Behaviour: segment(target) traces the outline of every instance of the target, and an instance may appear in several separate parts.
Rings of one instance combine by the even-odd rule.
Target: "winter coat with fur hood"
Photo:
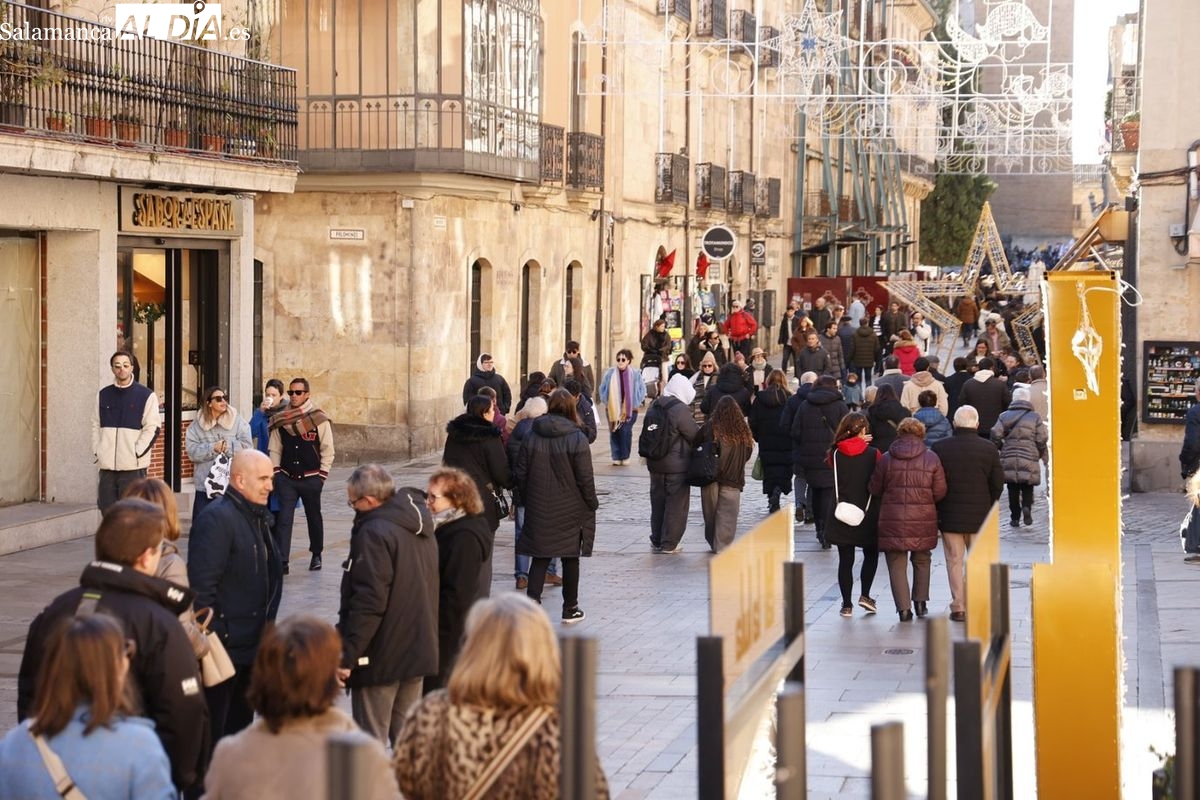
[[[447,423],[447,436],[443,456],[443,465],[460,468],[468,473],[475,482],[484,506],[484,513],[493,532],[499,527],[500,517],[492,488],[510,488],[512,484],[507,460],[501,437],[501,432],[490,422],[484,418],[464,413]]]

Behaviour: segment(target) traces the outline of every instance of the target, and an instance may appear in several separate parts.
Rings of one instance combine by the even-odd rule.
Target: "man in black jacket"
[[[193,524],[188,551],[188,579],[196,597],[196,608],[213,608],[212,629],[221,637],[236,671],[234,678],[206,689],[215,739],[238,732],[250,724],[254,716],[246,698],[252,665],[266,624],[275,620],[281,595],[282,562],[269,528],[271,517],[266,505],[272,488],[273,467],[269,458],[256,450],[242,450],[231,461],[230,482],[223,496],[208,505]]]
[[[397,491],[391,475],[377,463],[358,466],[347,481],[347,501],[356,512],[351,532],[349,557],[343,566],[338,624],[343,642],[343,656],[339,675],[350,689],[352,714],[358,725],[388,748],[393,746],[407,710],[420,698],[424,677],[438,673],[438,547],[433,524],[423,493],[409,488]]]
[[[990,441],[990,432],[1002,412],[1007,409],[1011,400],[1011,392],[1005,381],[995,376],[993,359],[986,357],[977,362],[979,367],[971,379],[965,382],[959,394],[959,405],[973,405],[978,415],[978,435]]]
[[[786,374],[788,369],[789,360],[795,368],[795,352],[791,346],[791,338],[800,321],[805,315],[798,312],[797,304],[790,301],[781,320],[777,341],[782,347],[782,356],[780,369]]]
[[[480,387],[489,386],[497,392],[497,404],[502,414],[508,415],[511,405],[511,390],[507,382],[500,374],[495,371],[493,356],[487,353],[483,353],[478,358],[474,369],[471,375],[464,384],[463,391],[463,402],[465,406],[470,397],[478,394]]]
[[[594,409],[591,399],[585,392],[579,381],[572,378],[568,378],[563,382],[562,387],[571,394],[576,404],[576,410],[588,441],[589,445],[595,442],[598,432]]]
[[[965,555],[972,537],[982,526],[992,507],[1002,494],[1005,478],[998,450],[993,444],[978,435],[979,414],[972,405],[961,405],[954,414],[954,435],[934,443],[931,448],[942,462],[947,484],[947,493],[937,505],[939,522],[952,596],[951,620],[965,621]]]
[[[17,707],[19,721],[27,718],[36,695],[38,675],[47,643],[64,618],[83,613],[106,613],[120,620],[136,651],[130,655],[129,671],[135,702],[134,713],[153,719],[157,734],[171,762],[173,784],[182,791],[197,785],[204,774],[209,754],[209,717],[195,655],[177,615],[190,607],[194,595],[184,588],[155,577],[167,521],[162,509],[141,499],[128,499],[116,501],[107,510],[95,536],[95,560],[83,570],[79,586],[57,597],[31,624],[19,672]]]

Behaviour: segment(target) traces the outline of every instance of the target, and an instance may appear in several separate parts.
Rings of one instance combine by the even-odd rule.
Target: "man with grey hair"
[[[997,448],[989,441],[978,436],[979,414],[972,405],[962,405],[956,411],[953,418],[954,434],[933,444],[931,448],[941,461],[946,475],[947,493],[938,504],[938,517],[952,597],[951,606],[951,620],[965,621],[965,555],[972,537],[982,526],[991,509],[1004,491],[1005,477]]]
[[[340,607],[337,627],[343,639],[343,656],[338,675],[350,689],[352,716],[361,727],[387,747],[392,747],[408,709],[420,698],[424,676],[438,674],[438,623],[439,563],[433,522],[421,491],[409,488],[397,490],[389,473],[379,464],[365,464],[356,468],[346,483],[347,502],[355,512],[348,557],[343,566]]]
[[[1179,456],[1182,476],[1185,481],[1200,468],[1200,379],[1195,384],[1195,394],[1197,401],[1187,412],[1185,418],[1185,426],[1183,442]]]

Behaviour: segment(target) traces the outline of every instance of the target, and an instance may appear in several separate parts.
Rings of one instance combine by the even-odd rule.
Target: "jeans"
[[[611,457],[614,461],[630,459],[632,446],[633,431],[637,418],[637,411],[633,410],[628,421],[615,430],[610,429],[610,443]]]
[[[670,550],[678,546],[682,539],[686,526],[690,505],[690,486],[686,483],[686,473],[650,473],[651,527],[650,541],[652,546]]]
[[[839,556],[838,571],[838,583],[842,598],[843,607],[852,606],[851,598],[853,582],[853,570],[857,548],[853,545],[845,545],[839,544],[837,547]],[[860,573],[860,596],[870,597],[870,593],[877,570],[879,553],[876,544],[862,547],[864,558]]]
[[[323,519],[320,505],[324,479],[318,476],[296,479],[281,473],[276,473],[274,484],[280,506],[275,528],[276,541],[285,566],[289,560],[297,497],[302,502],[307,520],[310,543],[309,551],[315,555],[321,555],[323,548]]]
[[[351,703],[352,717],[364,731],[382,743],[385,748],[391,748],[402,727],[406,711],[421,698],[424,677],[417,677],[379,686],[356,687],[351,690]]]
[[[523,505],[517,505],[516,509],[514,529],[514,578],[529,577],[531,557],[520,554],[517,550],[517,544],[520,540],[524,525],[525,509]],[[548,572],[557,576],[559,572],[558,567],[559,559],[555,558],[550,561]]]
[[[579,572],[579,557],[562,557],[563,578],[562,595],[564,613],[578,606]],[[546,574],[551,558],[533,557],[531,562],[527,595],[541,605],[541,597]]]
[[[892,593],[898,612],[909,611],[913,601],[928,602],[931,565],[931,551],[896,551],[885,553]],[[910,593],[907,571],[907,562],[911,559],[913,571],[913,581]]]
[[[146,476],[147,470],[143,469],[133,470],[109,470],[101,469],[99,472],[97,505],[102,513],[122,496],[126,488],[135,481]]]
[[[860,386],[864,388],[871,385],[872,381],[873,367],[852,366],[851,369],[857,374]]]
[[[715,481],[700,490],[705,530],[705,538],[714,553],[720,552],[732,544],[735,538],[742,494],[742,490],[734,486],[722,486]]]
[[[207,495],[202,486],[197,486],[194,498],[191,517],[193,525],[198,518],[201,511],[209,505],[212,501]]]

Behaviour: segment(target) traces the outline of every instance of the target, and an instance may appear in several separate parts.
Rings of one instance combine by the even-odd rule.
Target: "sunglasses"
[[[627,362],[630,360],[624,357],[619,357],[615,360],[618,362],[623,362],[621,363]]]
[[[290,396],[295,396],[307,394],[307,390],[292,390],[288,389],[287,394]]]
[[[223,395],[214,395],[209,398],[210,402],[224,402],[228,399]]]

